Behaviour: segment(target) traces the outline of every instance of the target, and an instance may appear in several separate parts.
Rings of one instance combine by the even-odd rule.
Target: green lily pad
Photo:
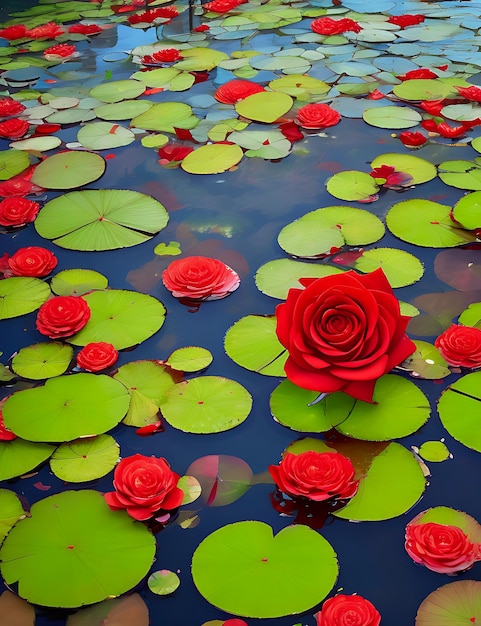
[[[6,319],[15,317],[29,313],[37,309],[47,300],[51,293],[48,285],[38,278],[22,277],[10,277],[0,281],[0,319]]]
[[[145,84],[136,80],[128,79],[126,80],[111,81],[98,85],[90,90],[90,96],[102,102],[109,103],[116,103],[125,100],[135,98],[140,95],[145,91]]]
[[[437,174],[436,168],[433,164],[426,160],[416,156],[408,154],[386,153],[378,156],[370,163],[373,169],[386,165],[394,167],[396,171],[405,173],[410,176],[410,184],[420,184],[431,180],[435,178]]]
[[[449,386],[442,394],[438,403],[438,412],[443,425],[453,438],[470,448],[481,452],[481,425],[478,418],[481,405],[481,372],[474,372],[464,376]]]
[[[425,379],[437,380],[443,378],[451,373],[447,363],[437,348],[432,344],[425,341],[415,340],[416,350],[400,367],[410,372],[413,377]]]
[[[158,570],[150,575],[147,581],[148,586],[151,591],[157,595],[163,596],[172,594],[180,585],[180,579],[177,574],[169,570]]]
[[[145,112],[153,106],[153,103],[147,100],[124,100],[117,103],[105,104],[94,109],[94,112],[97,117],[103,120],[109,121],[130,120],[139,115]]]
[[[17,435],[30,441],[45,442],[62,442],[106,432],[122,420],[128,409],[129,395],[125,387],[115,380],[105,375],[101,375],[80,373],[66,376],[60,376],[49,380],[42,386],[16,392],[7,399],[3,407],[4,424]]]
[[[193,113],[190,106],[181,102],[162,102],[153,105],[150,109],[132,119],[130,126],[136,128],[161,132],[166,132],[175,133],[175,128],[186,129],[193,129],[198,124],[199,120]]]
[[[393,518],[403,514],[413,506],[421,497],[426,485],[426,481],[421,468],[411,452],[398,443],[390,443],[383,451],[374,458],[364,478],[360,483],[356,495],[340,510],[333,513],[336,517],[344,519],[358,521],[378,521]]]
[[[187,372],[196,372],[204,369],[212,363],[213,359],[212,353],[208,350],[204,348],[195,346],[190,346],[175,350],[167,359],[166,363],[175,370]]]
[[[473,580],[460,580],[442,586],[434,591],[425,598],[419,607],[416,615],[415,626],[433,626],[441,624],[445,626],[459,626],[463,624],[475,623],[481,619],[481,582]]]
[[[438,79],[411,79],[394,86],[393,89],[394,94],[403,100],[423,101],[424,100],[440,100],[453,97],[458,96],[458,92],[453,85]],[[465,81],[459,80],[459,87],[464,82]]]
[[[32,603],[55,607],[76,607],[97,602],[124,593],[133,587],[146,575],[153,561],[155,550],[155,538],[144,525],[134,521],[123,511],[111,511],[99,492],[88,490],[65,492],[48,497],[34,504],[31,509],[31,517],[24,520],[10,531],[0,551],[1,564],[0,569],[7,584],[18,583],[18,594]]]
[[[418,125],[422,121],[422,116],[415,110],[407,107],[393,106],[384,106],[382,107],[368,108],[363,111],[362,116],[365,122],[372,126],[389,129],[401,129],[410,128]]]
[[[18,520],[22,518],[25,514],[20,500],[15,492],[5,489],[0,489],[0,545],[5,537]]]
[[[135,136],[132,131],[118,124],[112,124],[108,122],[92,122],[84,125],[79,131],[77,135],[77,141],[87,148],[93,150],[98,150],[111,149],[128,145],[135,140]]]
[[[186,72],[210,70],[214,69],[220,62],[229,58],[229,56],[224,52],[210,48],[202,47],[194,47],[182,50],[183,59],[177,62],[173,67],[178,70],[182,70]]]
[[[7,480],[21,476],[34,469],[50,457],[56,446],[40,443],[35,443],[18,438],[11,441],[0,441],[0,480]]]
[[[156,245],[153,251],[157,256],[176,256],[182,253],[179,242],[173,241],[168,244],[162,242]]]
[[[481,302],[475,302],[477,303],[470,304],[460,315],[458,319],[458,323],[468,326],[481,327]]]
[[[167,390],[162,407],[162,414],[170,425],[185,432],[201,434],[206,433],[216,433],[228,430],[237,426],[247,418],[252,408],[252,397],[243,386],[232,380],[215,376],[203,376],[184,381]]]
[[[16,150],[22,150],[36,152],[43,152],[51,150],[61,145],[62,141],[59,137],[49,136],[42,136],[40,137],[35,137],[13,142],[10,146]]]
[[[165,398],[166,391],[174,386],[175,382],[165,365],[159,362],[145,360],[130,362],[120,367],[114,377],[128,389],[130,396],[130,402],[128,411],[122,422],[128,425],[139,427],[155,423],[159,420],[159,409]]]
[[[453,217],[462,227],[470,230],[479,228],[481,225],[481,191],[475,191],[465,195],[456,203],[453,209]]]
[[[225,351],[234,362],[243,367],[261,374],[271,376],[285,376],[284,367],[288,354],[277,338],[276,333],[276,316],[249,315],[240,319],[226,332],[224,343]]]
[[[410,523],[415,525],[433,522],[438,524],[456,526],[462,530],[467,535],[471,542],[478,543],[481,541],[481,526],[476,519],[464,512],[444,506],[438,506],[426,510],[417,515]]]
[[[165,317],[165,306],[155,298],[151,296],[126,290],[112,290],[90,292],[84,296],[92,313],[86,326],[80,331],[67,339],[71,344],[83,346],[89,343],[102,341],[112,344],[118,350],[136,345],[149,338],[162,327]]]
[[[408,252],[394,248],[376,248],[370,250],[364,251],[360,257],[355,260],[353,267],[360,272],[367,273],[374,271],[379,268],[382,268],[390,284],[393,288],[397,288],[407,286],[413,284],[421,279],[424,273],[424,266],[418,258]]]
[[[189,154],[182,160],[181,167],[184,171],[193,174],[211,174],[220,173],[230,169],[239,163],[243,156],[243,150],[237,145],[215,143],[202,146]]]
[[[293,525],[283,529],[275,536],[271,527],[260,521],[242,521],[222,527],[205,538],[197,548],[192,558],[192,575],[197,589],[206,600],[221,610],[237,615],[256,618],[272,618],[301,613],[317,605],[332,589],[338,574],[338,565],[335,552],[329,543],[320,534],[304,525]]]
[[[475,236],[467,231],[456,227],[450,216],[451,207],[428,200],[420,199],[413,199],[400,202],[393,205],[386,215],[386,224],[394,235],[407,242],[426,247],[452,247],[475,241]]]
[[[451,457],[449,450],[444,442],[440,441],[428,441],[423,443],[420,447],[418,452],[421,457],[425,460],[431,462],[441,462]]]
[[[93,290],[102,290],[108,287],[108,279],[100,273],[89,269],[71,269],[64,270],[56,274],[52,279],[50,285],[54,294],[63,296],[70,295],[81,296]]]
[[[265,91],[251,95],[244,99],[236,103],[235,108],[239,115],[250,120],[268,123],[274,122],[288,112],[291,108],[293,104],[293,99],[287,94],[280,92],[271,92]]]
[[[274,91],[279,91],[287,94],[301,101],[313,100],[318,96],[325,94],[329,91],[330,85],[319,79],[302,74],[291,74],[271,81],[268,86]]]
[[[475,103],[471,102],[472,103],[456,104],[447,105],[441,109],[441,115],[451,120],[460,121],[471,121],[475,120],[481,116],[481,107]],[[480,142],[475,143],[475,139],[471,144],[474,149],[476,149],[476,145],[480,147]]]
[[[376,183],[375,179],[368,174],[360,171],[352,170],[347,170],[335,174],[326,181],[326,187],[328,192],[335,197],[342,200],[355,201],[361,201],[369,199],[378,193],[379,187]]]
[[[290,259],[279,259],[267,262],[258,269],[255,276],[256,287],[263,293],[274,298],[285,300],[290,288],[302,289],[302,285],[298,282],[300,278],[317,278],[325,276],[343,273],[343,270],[331,266],[297,261]]]
[[[40,380],[54,377],[63,374],[67,369],[73,357],[73,350],[70,346],[56,342],[43,342],[20,349],[12,360],[12,368],[15,373],[25,378],[36,380]]]
[[[438,169],[439,178],[445,183],[456,188],[471,190],[481,190],[481,157],[477,157],[471,161],[463,160],[457,160],[445,161],[439,164]]]
[[[30,164],[29,156],[27,152],[14,149],[0,151],[0,180],[7,180],[25,170]]]
[[[278,130],[248,130],[234,131],[229,136],[229,140],[247,150],[246,156],[255,156],[267,159],[275,159],[282,158],[288,155],[291,150],[291,142]]]
[[[184,72],[176,68],[171,67],[167,68],[160,68],[148,71],[149,72],[138,71],[132,77],[140,81],[150,88],[161,88],[165,91],[183,91],[188,89],[194,84],[195,76],[188,72]]]
[[[298,257],[311,258],[332,254],[333,249],[340,248],[346,245],[353,246],[369,244],[379,240],[383,237],[385,230],[384,226],[378,217],[365,210],[342,206],[331,206],[311,211],[283,228],[278,237],[278,242],[281,248],[290,254]]]
[[[44,206],[35,223],[36,230],[43,237],[50,239],[60,247],[79,250],[108,250],[133,246],[144,242],[165,227],[168,221],[168,215],[163,205],[152,197],[136,191],[116,189],[102,189],[100,190],[85,190],[68,193],[53,199]]]
[[[66,442],[58,447],[50,459],[50,466],[52,471],[60,480],[77,483],[91,481],[106,475],[113,469],[119,458],[119,444],[109,435],[102,434],[95,437]]]
[[[96,153],[83,151],[65,151],[51,156],[38,164],[32,176],[31,181],[35,184],[48,189],[71,189],[83,186],[100,178],[103,174],[105,170],[106,164],[102,157]]]

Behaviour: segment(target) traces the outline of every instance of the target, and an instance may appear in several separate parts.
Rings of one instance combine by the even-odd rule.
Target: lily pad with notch
[[[73,357],[73,349],[69,346],[59,342],[43,342],[21,348],[12,360],[12,368],[15,373],[24,378],[35,380],[47,379],[61,375],[66,371]]]
[[[119,446],[112,436],[104,434],[96,436],[64,443],[57,448],[50,459],[50,467],[52,471],[59,479],[67,482],[80,483],[94,480],[106,475],[113,469],[119,459]]]
[[[29,277],[10,277],[0,281],[0,319],[7,319],[23,315],[32,312],[41,306],[48,298],[51,294],[49,286],[43,281],[37,278]]]

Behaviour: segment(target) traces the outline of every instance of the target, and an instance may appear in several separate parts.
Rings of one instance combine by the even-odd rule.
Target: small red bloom
[[[14,276],[41,277],[47,276],[57,265],[58,261],[55,255],[49,250],[45,248],[37,246],[29,246],[16,251],[8,261],[10,267]]]
[[[7,98],[0,98],[0,118],[9,117],[13,115],[17,115],[23,112],[26,107],[22,103],[17,101],[12,98],[5,97]]]
[[[98,34],[102,32],[102,28],[98,25],[94,24],[79,24],[81,23],[72,25],[68,29],[68,33],[77,33],[82,34],[87,36],[94,35]]]
[[[289,141],[294,142],[301,141],[304,137],[303,133],[299,129],[296,123],[292,121],[290,122],[286,122],[279,125],[279,129],[281,132]]]
[[[204,32],[209,30],[209,26],[206,24],[201,24],[193,29],[192,32]]]
[[[178,10],[173,6],[169,7],[163,7],[155,9],[150,9],[144,12],[132,15],[127,18],[130,24],[147,23],[152,23],[156,20],[165,19],[171,20],[179,14]]]
[[[17,118],[11,118],[4,121],[0,122],[0,137],[10,139],[18,139],[22,137],[28,133],[30,126],[28,122],[24,120]]]
[[[481,102],[481,88],[474,85],[469,87],[455,87],[459,94],[470,101]]]
[[[25,198],[15,197],[8,197],[0,202],[0,226],[17,227],[33,221],[37,215],[40,208],[39,204]]]
[[[32,39],[53,39],[58,36],[64,33],[63,29],[55,22],[50,22],[38,26],[32,29],[27,31],[27,36]]]
[[[226,13],[236,8],[240,5],[246,2],[248,0],[211,0],[211,1],[203,5],[203,8],[208,11],[219,13]]]
[[[418,69],[409,71],[402,75],[399,75],[396,77],[402,81],[418,79],[435,79],[439,76],[427,68],[420,68]]]
[[[162,275],[162,281],[165,287],[170,291],[174,297],[195,300],[217,300],[225,297],[238,288],[240,281],[238,274],[231,268],[221,261],[217,259],[200,256],[192,256],[172,261]]]
[[[443,138],[457,138],[462,136],[466,134],[467,130],[471,129],[471,126],[467,126],[463,124],[453,127],[449,126],[449,124],[443,122],[436,125],[436,132],[440,134]]]
[[[333,126],[339,123],[341,119],[341,117],[339,113],[326,104],[316,103],[301,106],[297,112],[297,121],[301,127],[309,129],[319,129]]]
[[[240,79],[233,79],[218,87],[214,95],[215,99],[224,104],[234,104],[246,98],[251,95],[265,91],[264,87],[257,83],[248,80]]]
[[[113,365],[118,359],[118,352],[112,344],[105,342],[92,342],[83,347],[78,354],[76,360],[78,366],[87,371],[92,372],[97,372],[105,369]]]
[[[194,151],[193,147],[184,146],[173,144],[169,144],[159,149],[158,154],[162,161],[173,162],[180,162],[189,154]]]
[[[321,17],[311,21],[311,29],[316,33],[323,35],[332,35],[341,34],[349,31],[357,33],[361,32],[362,28],[357,22],[349,18],[335,19],[328,17]]]
[[[437,123],[434,119],[426,119],[421,122],[421,126],[426,130],[429,132],[436,132],[438,124]]]
[[[151,55],[146,55],[141,58],[141,63],[146,64],[152,64],[170,62],[174,62],[179,60],[183,58],[182,54],[177,49],[173,48],[166,48],[156,52]]]
[[[76,46],[64,43],[50,47],[42,52],[44,56],[47,60],[54,60],[58,58],[64,59],[72,56],[76,51]]]
[[[416,25],[424,22],[424,16],[419,14],[406,14],[397,16],[392,16],[386,21],[393,24],[399,26],[402,30],[408,26]]]
[[[429,114],[435,116],[440,116],[442,108],[443,108],[454,101],[449,101],[445,99],[434,100],[422,101],[419,106],[425,111]]]
[[[25,25],[14,25],[0,30],[0,38],[6,39],[11,41],[27,37],[28,33],[27,29]]]
[[[83,328],[87,323],[90,317],[90,309],[86,300],[81,297],[69,296],[56,296],[46,301],[40,308],[37,314],[36,325],[37,329],[40,333],[53,339],[67,337],[71,336]]]
[[[409,148],[414,147],[418,147],[426,143],[427,139],[421,132],[416,132],[404,131],[399,134],[399,138],[404,145]]]
[[[384,98],[384,94],[380,91],[377,89],[375,89],[369,93],[367,97],[368,100],[379,100],[383,98]]]

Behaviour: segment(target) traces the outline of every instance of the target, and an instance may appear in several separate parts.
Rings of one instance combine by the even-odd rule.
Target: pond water
[[[244,157],[236,167],[220,173],[192,174],[180,168],[162,167],[156,150],[142,146],[138,136],[131,145],[98,151],[106,160],[105,175],[81,189],[126,189],[150,195],[165,205],[170,217],[167,227],[143,244],[122,249],[85,252],[61,248],[38,234],[32,225],[3,232],[0,252],[11,255],[19,248],[34,245],[50,248],[59,260],[56,271],[86,267],[107,276],[111,289],[125,289],[151,295],[164,303],[168,313],[161,329],[135,348],[121,351],[116,367],[143,359],[165,360],[176,348],[202,345],[213,354],[213,362],[199,376],[224,376],[241,384],[254,398],[249,417],[236,428],[215,434],[189,434],[164,423],[165,430],[149,437],[137,436],[134,428],[120,424],[108,432],[118,441],[123,459],[137,453],[167,458],[174,470],[183,475],[195,460],[208,455],[228,455],[245,460],[256,476],[278,463],[285,448],[299,437],[323,435],[292,431],[273,419],[268,400],[282,379],[278,376],[265,376],[241,367],[226,354],[223,337],[231,326],[246,315],[272,315],[280,300],[259,292],[254,277],[260,265],[288,257],[276,240],[283,227],[310,211],[322,207],[343,205],[365,209],[382,219],[396,202],[420,198],[452,207],[466,192],[481,188],[448,186],[438,177],[400,190],[382,189],[376,202],[350,202],[327,192],[326,181],[342,170],[370,171],[370,162],[385,153],[411,154],[434,164],[454,159],[473,160],[477,154],[469,142],[480,134],[476,125],[457,140],[434,135],[431,141],[413,153],[397,138],[401,129],[425,131],[418,126],[369,126],[347,101],[366,102],[364,94],[342,98],[341,123],[322,131],[310,132],[292,146],[290,155],[272,160]],[[356,593],[369,599],[381,613],[383,625],[414,626],[417,608],[429,593],[453,580],[481,580],[481,565],[452,578],[415,565],[404,551],[404,527],[418,513],[435,506],[450,506],[481,520],[481,508],[476,479],[480,469],[479,452],[457,441],[442,425],[435,407],[442,391],[461,376],[455,372],[440,380],[424,380],[397,374],[414,382],[429,399],[432,409],[430,420],[413,433],[396,440],[408,450],[429,441],[444,441],[452,457],[442,462],[426,462],[430,474],[421,499],[401,515],[380,521],[355,522],[329,516],[318,531],[334,547],[341,568],[332,592]],[[419,51],[410,61],[416,67],[443,68],[438,75],[476,83],[479,66],[479,3],[375,2],[367,15],[353,12],[363,10],[358,2],[339,7],[337,2],[292,3],[313,13],[280,28],[251,28],[244,37],[199,36],[200,45],[227,53],[254,50],[268,56],[281,49],[303,48],[314,51],[323,41],[302,41],[318,8],[376,25],[379,15],[422,14],[434,24],[432,37],[404,39],[404,45],[419,45]],[[224,506],[208,506],[200,500],[180,508],[198,516],[198,523],[182,529],[175,519],[156,535],[157,555],[150,572],[165,569],[177,572],[182,584],[173,594],[164,597],[152,594],[144,578],[135,588],[149,608],[151,625],[200,626],[209,620],[226,620],[233,615],[209,604],[196,589],[191,576],[191,558],[198,545],[214,530],[242,520],[258,520],[269,524],[276,534],[294,520],[273,508],[274,485],[262,476],[243,496]],[[160,40],[172,47],[198,44],[175,36],[188,31],[186,12],[163,28],[132,28],[118,13],[88,20],[112,26],[89,40],[75,42],[80,55],[63,66],[41,68],[32,88],[44,93],[66,86],[74,97],[85,98],[97,84],[128,78],[141,67],[125,52]],[[177,257],[155,255],[155,246],[179,241],[183,256],[201,255],[220,259],[240,273],[241,286],[226,299],[202,303],[198,310],[180,303],[162,284],[161,273]],[[394,59],[392,72],[382,65],[368,74],[346,66],[337,73],[326,65],[326,57],[313,60],[306,73],[328,83],[364,83],[373,80],[384,95],[390,93],[398,75],[409,69],[410,56],[387,51],[392,42],[374,37],[363,42],[347,35],[324,45],[353,46],[337,52],[340,65],[353,57],[366,64],[383,55]],[[70,484],[56,477],[47,463],[22,477],[2,482],[1,487],[16,492],[26,507],[54,494],[67,490],[93,489],[103,493],[112,490],[112,472],[93,482]],[[443,247],[423,247],[401,240],[387,230],[380,243],[364,246],[403,249],[421,260],[425,271],[420,281],[395,289],[396,298],[407,303],[426,293],[456,292],[434,272],[434,262]],[[187,102],[202,120],[207,114],[215,89],[236,75],[214,63],[206,79],[183,91],[158,91],[143,97],[154,102]],[[4,365],[20,349],[45,339],[35,329],[36,311],[2,321],[0,348]],[[244,618],[250,626],[268,624],[313,626],[322,602],[299,615],[268,619]],[[70,611],[36,606],[36,626],[63,626]],[[76,141],[79,124],[65,123],[54,133],[63,143],[48,156]],[[283,75],[282,69],[263,69],[245,76],[263,85]],[[35,2],[3,2],[0,17],[34,6]],[[37,197],[42,204],[64,193],[50,188]],[[1,388],[3,398],[26,385],[18,381]],[[3,95],[26,89],[4,79]],[[446,320],[446,309],[437,313],[445,328],[468,303]],[[410,337],[433,343],[438,331]],[[195,15],[195,25],[215,21],[217,17]],[[458,31],[435,34],[440,25],[458,26]],[[469,263],[480,264],[479,250],[471,249]],[[180,139],[179,144],[197,147],[207,142]],[[10,140],[0,138],[0,150],[8,150]],[[337,93],[318,99],[335,103]],[[266,591],[266,605],[277,603]],[[9,616],[2,616],[0,623],[9,626]],[[44,21],[56,19],[54,10]],[[128,128],[129,120],[118,122]]]

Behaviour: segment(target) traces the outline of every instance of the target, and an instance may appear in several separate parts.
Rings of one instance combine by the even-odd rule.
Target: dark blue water
[[[111,151],[116,157],[108,161],[106,174],[89,188],[126,188],[148,193],[164,203],[171,215],[168,227],[147,244],[113,252],[82,253],[54,248],[59,260],[58,270],[80,267],[95,269],[108,276],[110,287],[133,289],[158,297],[169,311],[164,325],[158,333],[131,352],[120,353],[119,365],[138,359],[165,359],[175,348],[197,344],[209,349],[215,358],[206,373],[230,377],[245,386],[254,398],[252,413],[242,425],[225,433],[203,436],[186,434],[167,425],[165,431],[149,438],[139,438],[126,426],[118,426],[111,434],[119,441],[123,458],[137,452],[167,457],[176,471],[182,474],[195,459],[210,454],[226,454],[243,458],[257,474],[265,471],[269,464],[277,463],[284,448],[300,435],[273,422],[269,409],[269,396],[280,380],[245,371],[224,355],[223,335],[234,322],[247,314],[272,314],[277,302],[256,290],[253,276],[258,267],[269,260],[286,257],[275,241],[281,227],[308,211],[323,206],[340,204],[325,191],[324,184],[332,172],[326,162],[340,164],[340,169],[361,169],[379,153],[399,150],[399,143],[388,131],[369,127],[360,120],[345,119],[327,138],[311,137],[301,144],[307,154],[293,154],[277,163],[244,158],[236,171],[218,175],[191,176],[180,170],[165,170],[158,165],[156,152],[142,148],[138,143]],[[481,468],[479,454],[457,443],[442,429],[434,405],[444,385],[420,380],[419,386],[430,398],[434,409],[431,419],[419,432],[401,441],[407,447],[443,437],[454,458],[442,463],[430,463],[429,484],[421,501],[410,511],[397,519],[372,523],[354,523],[330,519],[320,531],[338,553],[340,574],[334,590],[363,595],[376,604],[385,626],[408,626],[414,623],[417,607],[430,592],[453,579],[414,566],[403,547],[405,525],[416,513],[433,506],[445,505],[465,511],[481,521],[481,503],[477,491],[477,477]],[[272,484],[253,486],[241,499],[225,507],[205,507],[198,511],[200,524],[185,530],[173,523],[157,536],[158,554],[152,570],[167,569],[179,572],[181,586],[171,597],[156,597],[142,584],[138,589],[150,608],[152,625],[200,626],[204,621],[231,617],[205,602],[193,585],[190,570],[191,556],[200,542],[215,529],[238,520],[259,520],[269,523],[277,532],[290,522],[271,507]],[[195,314],[180,304],[160,283],[160,274],[172,258],[153,255],[155,244],[178,240],[185,254],[197,253],[188,245],[202,246],[203,254],[214,256],[228,252],[242,279],[240,288],[227,299],[203,304]],[[100,60],[110,49],[126,50],[155,36],[121,26],[93,40],[88,54],[99,83],[106,68],[119,78],[129,76],[136,67],[129,62],[119,66]],[[453,204],[461,194],[436,180],[399,195],[391,190],[368,208],[383,218],[390,206],[401,199],[434,197],[443,204]],[[419,284],[395,291],[399,299],[408,301],[419,294],[449,289],[435,278],[431,264],[437,252],[403,244],[387,233],[381,245],[403,248],[422,258],[427,270]],[[1,349],[3,363],[16,351],[39,340],[33,314],[2,322]],[[19,493],[30,503],[69,487],[49,472],[48,464],[37,475],[1,485]],[[11,235],[2,235],[0,253],[11,253],[26,245],[49,245],[30,226]],[[472,149],[452,149],[439,146],[419,150],[418,155],[435,163],[450,158],[472,158]],[[269,620],[247,619],[249,625],[277,624],[284,626],[300,623],[313,626],[315,608],[303,615]],[[39,609],[36,626],[63,626],[65,613]],[[78,487],[111,491],[111,476]],[[77,127],[64,128],[56,134],[66,141],[75,140]],[[31,4],[17,0],[1,7],[4,14]],[[183,99],[185,93],[156,94],[157,101]],[[458,579],[481,579],[479,564]],[[213,87],[201,83],[187,94],[202,93]],[[199,225],[212,224],[211,232],[199,232]],[[227,227],[229,237],[220,234],[216,224]],[[51,488],[40,492],[33,484],[40,482]],[[235,49],[240,45],[226,42],[225,50]],[[196,502],[186,508],[196,510],[202,506]],[[6,149],[9,143],[0,139],[0,149]],[[264,43],[273,35],[261,35]],[[41,80],[37,88],[48,90]],[[12,391],[4,387],[3,397]],[[57,194],[48,191],[49,200]]]

